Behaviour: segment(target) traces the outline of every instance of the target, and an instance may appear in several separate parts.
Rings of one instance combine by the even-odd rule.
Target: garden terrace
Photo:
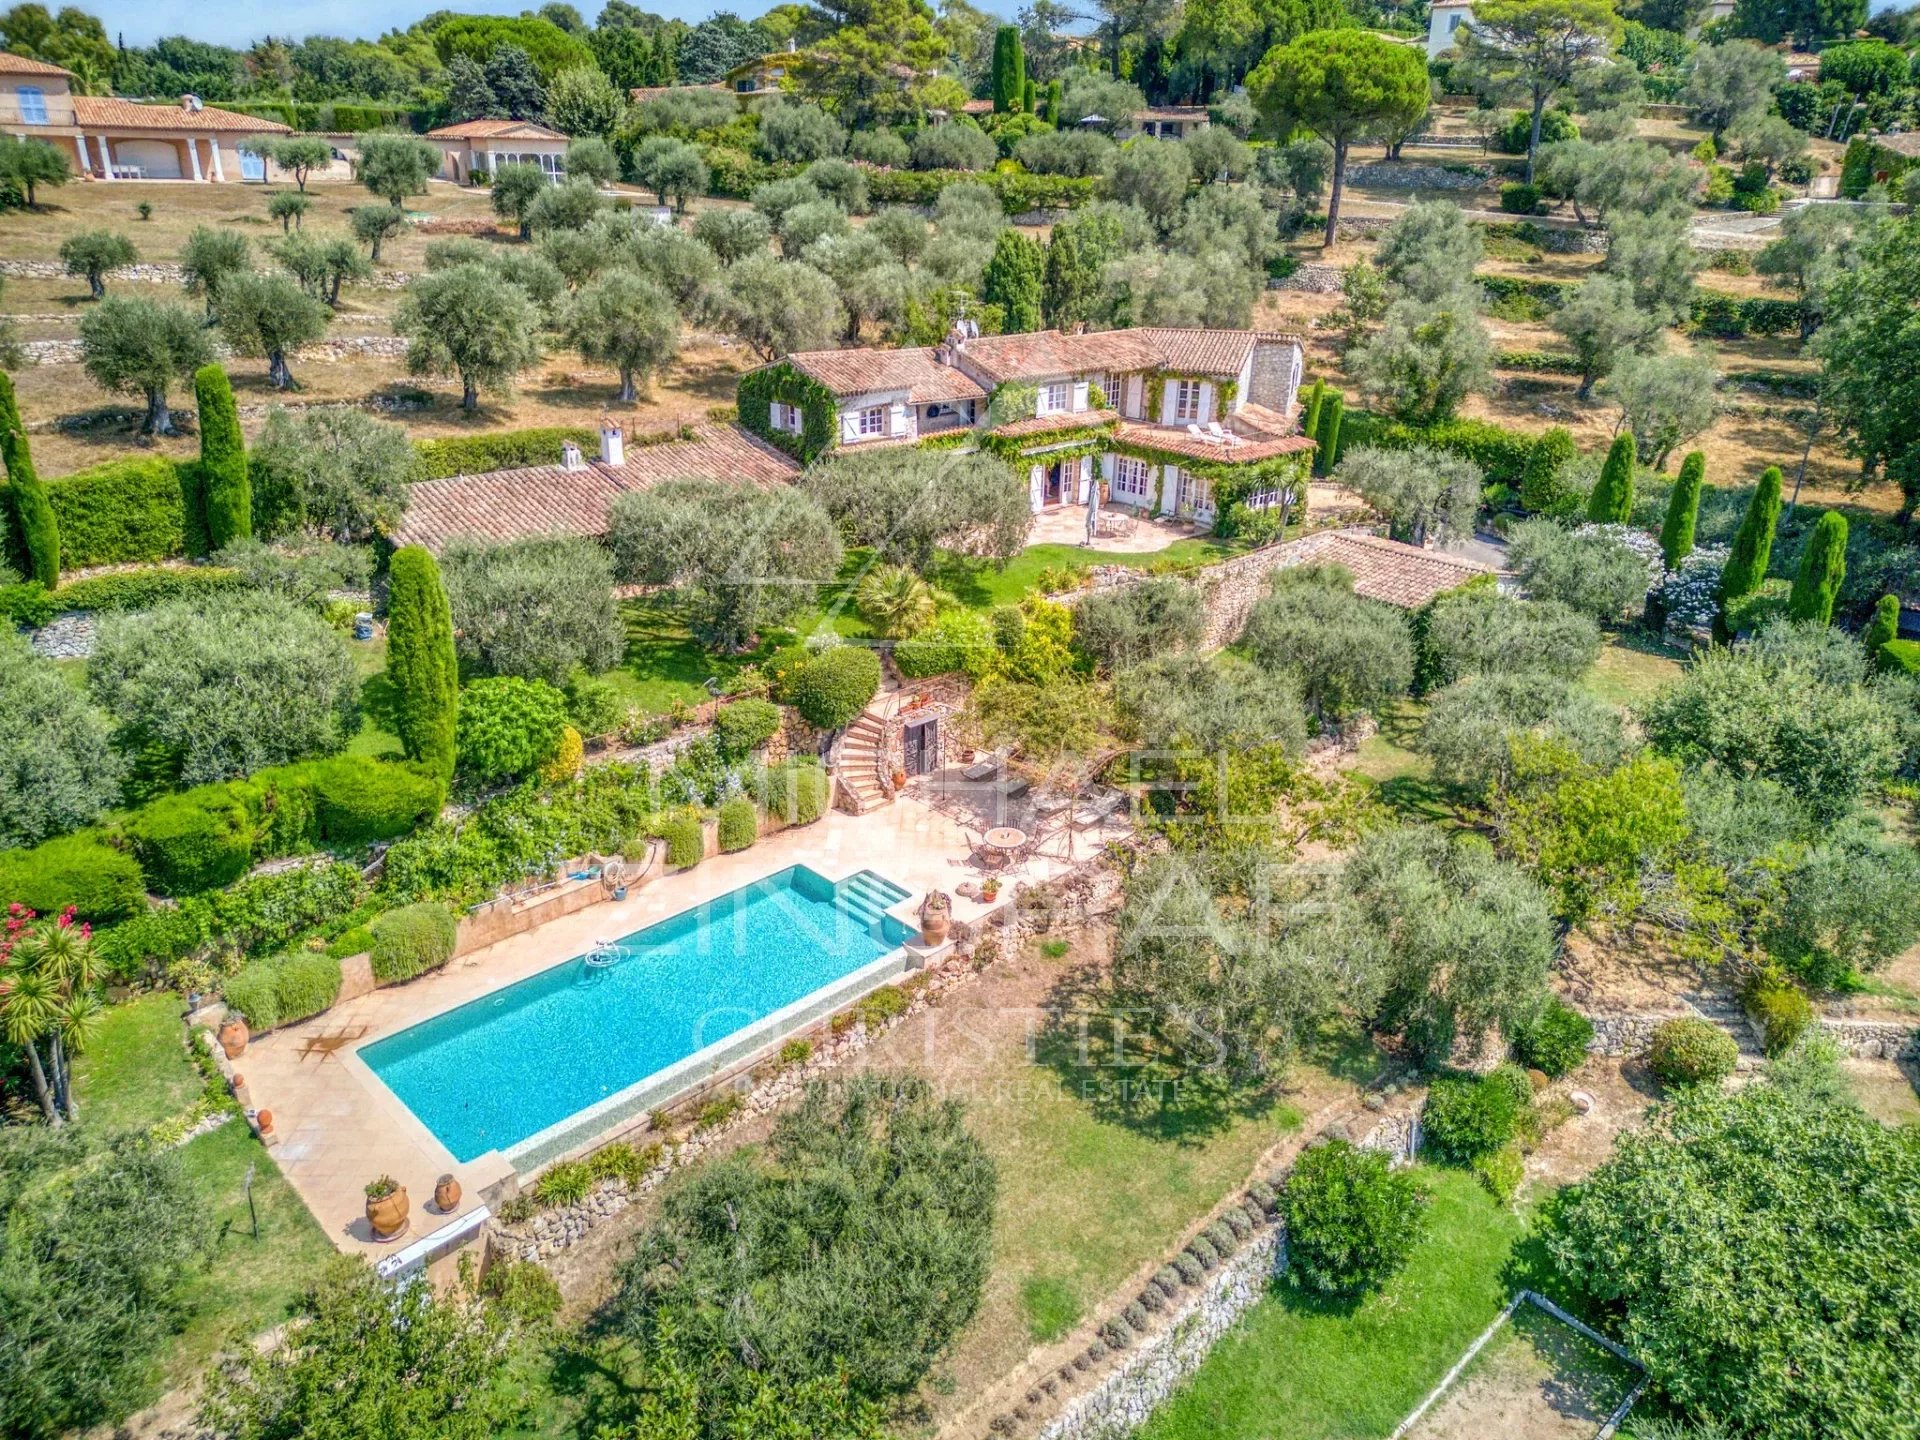
[[[407,514],[393,537],[396,545],[421,545],[438,552],[454,540],[471,538],[496,543],[555,533],[589,536],[605,534],[611,505],[621,494],[649,489],[668,480],[692,477],[719,477],[764,488],[791,480],[799,471],[794,461],[734,425],[690,426],[686,437],[627,451],[617,426],[611,427],[618,443],[610,450],[604,428],[601,458],[581,458],[576,469],[562,463],[417,482],[411,487]]]

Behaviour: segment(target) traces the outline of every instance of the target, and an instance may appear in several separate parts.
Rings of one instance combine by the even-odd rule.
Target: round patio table
[[[1026,844],[1029,839],[1025,831],[1017,827],[1002,826],[989,829],[983,837],[983,845],[989,852],[995,864],[1004,864],[1007,858]]]

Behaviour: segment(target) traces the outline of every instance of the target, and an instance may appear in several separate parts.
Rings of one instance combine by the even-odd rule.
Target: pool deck
[[[361,1047],[585,952],[597,938],[627,934],[800,863],[833,880],[868,869],[907,889],[910,896],[890,913],[908,918],[929,889],[952,894],[954,918],[965,924],[1011,902],[1021,879],[1040,880],[1065,867],[1062,862],[1038,856],[1011,870],[995,907],[954,895],[958,883],[981,876],[969,863],[970,840],[954,820],[908,795],[888,807],[857,817],[834,811],[811,826],[777,832],[744,852],[710,858],[692,869],[659,878],[624,902],[606,902],[458,958],[438,972],[340,1004],[320,1017],[261,1037],[236,1062],[256,1107],[272,1111],[276,1163],[340,1250],[379,1259],[476,1210],[483,1191],[512,1170],[498,1151],[459,1164],[423,1123],[379,1082],[357,1052]],[[374,1242],[364,1216],[364,1186],[380,1175],[391,1175],[407,1189],[412,1207],[409,1231],[395,1242]],[[442,1215],[430,1201],[438,1176],[451,1172],[464,1192],[457,1208]],[[1086,833],[1084,855],[1109,836]]]

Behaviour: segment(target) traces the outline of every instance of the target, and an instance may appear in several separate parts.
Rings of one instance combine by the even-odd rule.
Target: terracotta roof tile
[[[1162,368],[1171,371],[1213,375],[1237,375],[1254,348],[1256,337],[1252,331],[1154,328],[1134,331],[1159,349]]]
[[[791,353],[786,361],[822,383],[839,398],[889,390],[907,390],[912,404],[984,398],[986,392],[970,377],[956,367],[939,364],[934,349],[922,347],[891,350],[853,349]]]
[[[0,73],[72,78],[72,72],[53,64],[9,53],[0,52]]]
[[[983,337],[968,341],[961,355],[964,364],[996,383],[1037,379],[1100,370],[1152,369],[1158,362],[1158,351],[1135,331],[1117,330],[1069,336],[1055,330]]]
[[[209,106],[191,111],[179,105],[148,105],[116,98],[73,96],[76,126],[89,128],[212,131],[242,134],[292,133],[290,127],[282,123]]]
[[[1355,576],[1355,590],[1360,596],[1412,610],[1480,575],[1494,573],[1491,568],[1461,556],[1423,549],[1382,537],[1353,531],[1333,531],[1305,538],[1300,544],[1309,563],[1339,564]]]
[[[505,119],[477,119],[441,127],[425,133],[428,139],[473,139],[506,138],[552,140],[564,141],[570,139],[567,135],[534,122]]]
[[[670,94],[698,90],[712,91],[725,94],[732,94],[731,88],[719,81],[704,84],[636,87],[630,89],[629,96],[632,103],[643,104]]]
[[[396,545],[419,544],[438,551],[457,538],[499,542],[553,533],[590,536],[604,534],[613,502],[623,493],[646,490],[671,479],[701,477],[736,481],[764,488],[793,480],[800,467],[790,458],[735,426],[696,426],[694,438],[629,449],[624,464],[613,468],[590,459],[582,470],[568,471],[557,464],[415,482],[410,488],[407,514],[392,537]]]
[[[1116,439],[1124,443],[1157,450],[1173,455],[1224,463],[1253,463],[1287,454],[1312,452],[1315,442],[1303,435],[1279,435],[1261,439],[1243,438],[1230,442],[1194,435],[1180,427],[1151,425],[1124,421],[1116,431]]]
[[[1883,134],[1873,137],[1873,143],[1900,155],[1920,158],[1920,131],[1895,134]]]
[[[1031,417],[993,427],[995,437],[1018,438],[1041,436],[1056,432],[1109,425],[1121,419],[1117,412],[1106,409],[1090,409],[1076,412],[1059,412]]]
[[[1208,119],[1210,111],[1204,106],[1162,106],[1145,108],[1134,113],[1135,121],[1164,121],[1187,122]]]

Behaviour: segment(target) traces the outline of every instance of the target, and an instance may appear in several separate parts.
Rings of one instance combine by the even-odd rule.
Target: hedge
[[[223,107],[240,113],[278,121],[298,131],[337,131],[354,133],[395,128],[424,131],[434,117],[430,110],[371,103],[281,101],[223,102]]]
[[[1694,291],[1688,324],[1697,332],[1719,336],[1799,334],[1804,310],[1801,301],[1735,295],[1702,287]],[[1523,297],[1538,302],[1549,310],[1560,308],[1577,287],[1576,282],[1532,279],[1507,276],[1476,276],[1476,280],[1492,304]]]
[[[862,713],[877,691],[882,674],[877,654],[863,647],[842,646],[821,652],[803,666],[789,686],[793,704],[807,722],[821,730],[838,730],[850,724]]]
[[[713,722],[714,737],[723,755],[730,760],[742,758],[769,741],[780,727],[781,720],[779,708],[767,700],[745,699],[726,706],[719,711]]]
[[[121,827],[153,890],[162,895],[181,895],[222,887],[242,877],[252,865],[255,836],[253,819],[233,786],[217,785],[162,797],[134,813]]]
[[[812,757],[799,757],[767,771],[765,779],[766,805],[770,814],[794,825],[806,825],[818,820],[825,813],[831,794],[831,777]]]
[[[977,610],[955,609],[940,615],[928,629],[895,645],[893,657],[896,667],[905,678],[914,679],[971,670],[986,657],[997,653],[989,620]]]
[[[377,917],[369,927],[373,942],[369,953],[372,972],[380,983],[402,982],[444,964],[452,955],[457,936],[457,924],[448,909],[436,903],[422,903],[391,910]]]
[[[37,628],[49,622],[60,608],[54,601],[50,592],[38,582],[29,581],[0,587],[0,619],[17,626]]]
[[[1879,653],[1882,664],[1898,673],[1920,676],[1920,640],[1900,639],[1896,638],[1883,643]]]
[[[698,864],[705,856],[704,828],[698,816],[682,814],[659,821],[655,828],[655,836],[664,842],[666,864],[676,869],[689,868]]]
[[[146,609],[172,599],[202,596],[247,588],[246,581],[237,571],[215,566],[158,566],[93,576],[62,587],[51,597],[59,610],[121,611]]]
[[[1483,420],[1457,419],[1426,427],[1395,422],[1367,412],[1347,412],[1341,448],[1344,452],[1365,445],[1399,450],[1422,444],[1464,456],[1480,467],[1487,482],[1519,487],[1538,438]]]
[[[579,443],[586,454],[597,454],[599,431],[588,427],[553,426],[490,433],[481,435],[418,441],[414,443],[415,458],[406,478],[413,481],[447,478],[460,475],[537,466],[558,466],[565,442]]]
[[[734,853],[751,847],[758,840],[758,812],[751,799],[744,796],[737,796],[721,805],[718,812],[718,838],[720,850],[724,853]]]
[[[45,482],[58,521],[63,569],[174,558],[189,551],[189,515],[197,510],[198,464],[156,456],[112,461]],[[202,532],[192,549],[197,553],[206,549]],[[196,520],[192,527],[203,532],[203,526]]]
[[[326,1012],[336,1001],[341,987],[340,960],[322,952],[298,951],[249,964],[223,984],[223,996],[229,1008],[240,1011],[254,1035]]]
[[[134,857],[110,844],[101,830],[86,830],[49,840],[36,847],[0,853],[0,907],[18,903],[43,914],[57,914],[72,905],[82,920],[101,925],[137,914],[145,907],[145,879]]]
[[[254,955],[279,950],[325,926],[351,921],[367,890],[358,868],[342,862],[299,867],[247,878],[226,889],[184,899],[172,907],[139,911],[124,921],[96,934],[94,956],[106,973],[126,983],[161,972],[175,962],[189,957],[220,953]]]

